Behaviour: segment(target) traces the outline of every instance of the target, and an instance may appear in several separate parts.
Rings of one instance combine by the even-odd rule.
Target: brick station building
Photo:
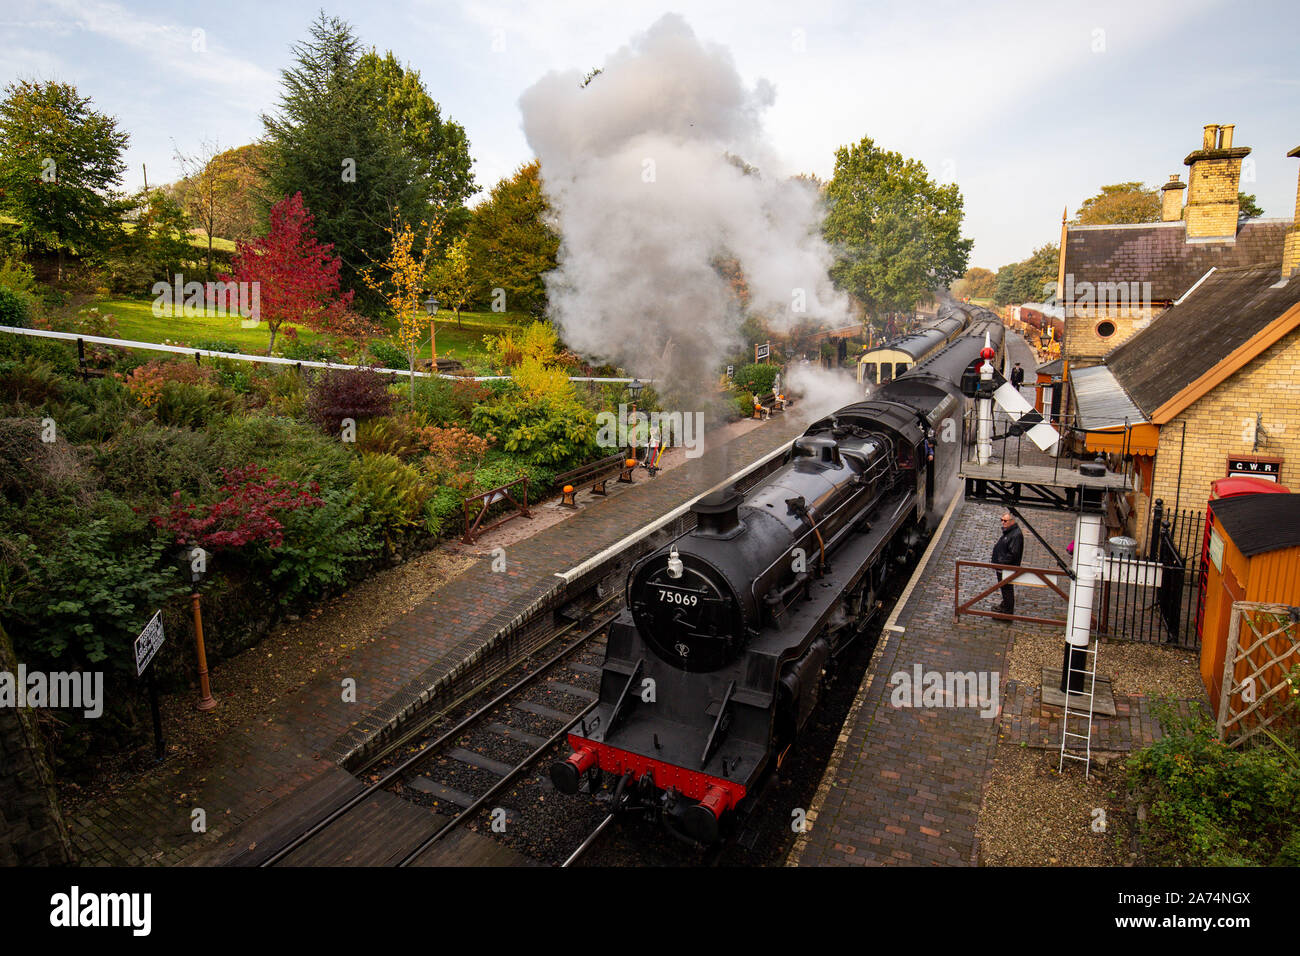
[[[1251,254],[1264,260],[1246,265],[1216,264],[1194,279],[1175,303],[1135,330],[1098,364],[1070,369],[1069,390],[1088,451],[1132,458],[1137,482],[1129,523],[1141,546],[1149,542],[1150,509],[1155,499],[1163,499],[1167,508],[1205,510],[1212,481],[1233,474],[1251,474],[1300,488],[1300,186],[1298,182],[1296,223],[1256,234]],[[1219,230],[1227,220],[1213,210],[1186,219],[1189,234],[1194,220]],[[1300,157],[1300,146],[1287,155]]]
[[[1205,125],[1202,146],[1183,160],[1189,170],[1187,187],[1174,175],[1162,188],[1162,222],[1125,225],[1070,225],[1063,215],[1056,297],[1064,309],[1065,335],[1062,356],[1068,369],[1092,366],[1182,298],[1211,269],[1222,270],[1278,261],[1291,220],[1254,219],[1239,224],[1238,190],[1243,160],[1252,152],[1249,147],[1233,146],[1234,125]]]

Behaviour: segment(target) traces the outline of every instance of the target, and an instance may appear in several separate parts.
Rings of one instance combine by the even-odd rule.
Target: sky
[[[521,128],[520,95],[550,70],[589,71],[667,12],[680,12],[701,39],[727,47],[745,84],[771,83],[776,99],[762,116],[767,135],[786,172],[831,177],[837,149],[870,137],[879,145],[922,161],[939,182],[957,182],[965,201],[964,235],[975,239],[970,264],[994,269],[1059,239],[1061,215],[1109,183],[1137,180],[1156,186],[1177,172],[1186,183],[1185,155],[1199,147],[1205,123],[1236,124],[1235,145],[1251,146],[1241,183],[1270,217],[1293,217],[1299,161],[1285,154],[1300,143],[1300,5],[1291,0],[1133,0],[1004,2],[777,0],[607,3],[595,0],[327,3],[292,0],[225,0],[221,3],[1,0],[0,5],[0,84],[20,77],[70,82],[129,133],[127,188],[170,181],[181,175],[174,151],[193,152],[205,139],[227,147],[254,141],[262,134],[261,114],[277,108],[281,74],[320,8],[351,23],[364,45],[390,51],[420,73],[432,96],[468,133],[478,186],[484,190],[532,158]]]

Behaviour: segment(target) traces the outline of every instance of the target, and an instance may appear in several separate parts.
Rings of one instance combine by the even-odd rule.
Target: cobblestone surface
[[[388,626],[379,639],[287,700],[273,718],[235,727],[200,761],[185,766],[165,764],[128,787],[82,809],[69,823],[77,857],[86,865],[176,864],[228,842],[235,829],[301,787],[319,778],[409,708],[441,678],[485,647],[503,629],[517,623],[528,609],[554,594],[562,581],[554,574],[570,568],[794,438],[807,424],[795,411],[749,431],[651,480],[642,470],[631,487],[610,482],[607,500],[580,493],[581,512],[504,549],[505,570],[493,571],[492,538],[486,537],[478,543],[487,553],[421,605]],[[342,681],[356,680],[355,703],[343,701]]]

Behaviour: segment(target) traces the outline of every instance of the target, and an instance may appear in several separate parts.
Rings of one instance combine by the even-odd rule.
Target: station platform
[[[201,761],[166,763],[106,798],[82,807],[68,821],[78,862],[84,865],[174,865],[189,862],[237,862],[241,851],[290,822],[306,816],[313,800],[337,800],[353,780],[340,765],[398,724],[453,675],[580,580],[558,576],[585,567],[594,554],[617,553],[646,526],[663,525],[665,517],[763,459],[779,463],[779,451],[805,429],[813,413],[798,406],[724,443],[705,442],[705,453],[653,478],[639,469],[634,482],[603,499],[579,492],[580,511],[505,548],[505,571],[493,572],[492,537],[481,538],[473,564],[424,602],[386,627],[380,637],[285,700],[271,720],[251,720],[231,728]],[[356,702],[345,702],[339,688],[347,676],[356,680]],[[196,826],[195,810],[201,810],[206,829]],[[213,676],[219,694],[220,668]],[[503,527],[526,522],[521,517]]]

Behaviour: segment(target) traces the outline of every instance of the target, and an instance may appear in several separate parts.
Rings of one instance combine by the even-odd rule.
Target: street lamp
[[[219,704],[211,694],[202,626],[199,591],[199,587],[207,573],[207,565],[208,553],[196,544],[192,544],[179,549],[176,559],[183,572],[188,572],[193,589],[191,599],[195,630],[195,642],[201,696],[195,707],[199,710],[206,711],[214,708]]]
[[[629,416],[629,422],[631,426],[629,433],[629,440],[631,452],[629,458],[636,459],[636,429],[638,424],[636,416],[637,412],[637,399],[645,385],[635,378],[626,386],[631,399],[631,410]]]
[[[437,369],[436,363],[435,326],[434,320],[438,311],[439,304],[435,296],[431,293],[428,298],[424,301],[426,312],[430,319],[431,340],[431,372],[436,373]]]

